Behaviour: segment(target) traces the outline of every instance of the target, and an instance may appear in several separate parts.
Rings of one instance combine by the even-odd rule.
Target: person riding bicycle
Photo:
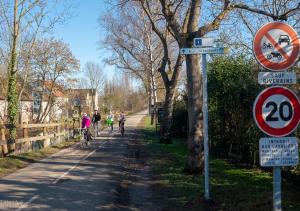
[[[121,124],[124,124],[125,120],[125,114],[123,110],[119,115],[118,119],[119,121],[119,131],[121,127]]]
[[[112,127],[111,128],[111,131],[113,131],[113,126],[114,116],[112,112],[110,110],[110,113],[107,117],[107,122],[108,126]]]
[[[89,130],[91,122],[90,117],[86,114],[88,113],[84,113],[83,115],[82,122],[82,129],[86,129],[87,137],[87,141],[90,141],[91,139],[91,135]]]
[[[99,128],[101,117],[101,116],[98,110],[95,110],[92,118],[92,123],[95,134],[95,136],[98,136],[99,134]]]

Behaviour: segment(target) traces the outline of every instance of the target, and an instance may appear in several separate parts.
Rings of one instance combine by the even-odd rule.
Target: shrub
[[[208,79],[209,123],[209,134],[212,148],[214,153],[220,156],[230,156],[239,161],[250,162],[252,163],[257,158],[258,142],[261,133],[260,132],[255,125],[252,114],[252,107],[255,99],[260,90],[257,80],[257,73],[255,69],[256,62],[242,57],[232,57],[216,57],[208,66]]]

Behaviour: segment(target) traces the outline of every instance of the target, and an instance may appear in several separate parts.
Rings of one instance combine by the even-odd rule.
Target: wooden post
[[[49,141],[46,140],[48,139],[43,139],[43,148],[49,145]],[[47,134],[47,127],[45,127],[47,126],[43,127],[43,136],[46,136]]]
[[[59,133],[60,133],[60,126],[59,124],[56,128],[56,132]],[[56,123],[59,123],[60,124],[57,120]]]
[[[65,120],[63,126],[64,131],[63,129],[65,139],[68,140],[69,140],[69,133],[68,126],[68,122],[69,121]]]
[[[5,133],[5,128],[1,128],[1,140],[3,144],[2,147],[2,156],[4,156],[8,153],[8,149],[7,144],[4,144],[5,140],[6,142]]]
[[[27,139],[28,138],[28,122],[24,122],[23,125],[23,137]],[[30,144],[28,140],[25,141],[27,142],[24,142],[24,144],[21,144],[21,152],[22,150],[22,148],[25,148],[24,151],[28,151],[30,147]],[[23,145],[23,147],[22,146]]]
[[[24,138],[28,138],[28,126],[25,126],[26,123],[22,123],[24,124],[23,129],[23,136]]]
[[[54,142],[55,144],[60,143],[60,138],[58,134],[59,132],[59,126],[57,126],[59,125],[55,126],[55,141]],[[58,121],[55,121],[55,123],[58,123]]]
[[[46,136],[47,134],[47,127],[43,127],[43,136]]]

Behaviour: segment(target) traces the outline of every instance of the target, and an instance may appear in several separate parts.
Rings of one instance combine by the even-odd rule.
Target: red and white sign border
[[[265,68],[272,71],[283,71],[288,69],[292,67],[297,61],[299,57],[300,49],[300,41],[299,37],[297,33],[292,27],[285,23],[277,21],[273,21],[275,22],[270,22],[263,25],[256,33],[253,40],[253,52],[255,57],[259,64],[260,64]],[[268,36],[268,39],[271,39],[274,46],[275,42],[269,34],[264,31],[269,31],[277,28],[274,28],[276,25],[284,28],[278,28],[281,30],[286,32],[289,36],[293,38],[291,43],[293,44],[293,50],[288,60],[287,58],[283,63],[275,63],[270,61],[263,55],[262,51],[261,40],[262,40],[264,36]],[[274,47],[281,53],[285,54],[285,53],[280,47],[279,48],[277,42]]]
[[[253,110],[253,114],[255,121],[257,125],[260,129],[262,131],[266,134],[273,137],[283,137],[288,135],[294,131],[297,127],[300,121],[300,102],[297,96],[289,89],[285,87],[279,86],[272,86],[262,91],[257,97],[254,103]],[[276,95],[275,94],[283,95],[289,99],[292,104],[292,106],[294,110],[292,119],[289,124],[282,128],[273,128],[268,125],[263,118],[262,111],[262,107],[266,99],[272,95]]]

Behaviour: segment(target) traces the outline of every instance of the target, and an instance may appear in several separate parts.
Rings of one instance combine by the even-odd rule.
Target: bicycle
[[[80,138],[81,145],[83,148],[88,146],[89,144],[90,139],[91,139],[87,129],[86,128],[82,128],[81,131],[81,140]]]
[[[108,127],[109,131],[108,130],[109,134],[111,134],[113,133],[113,126],[111,122],[109,125],[108,123]]]
[[[125,128],[124,129],[125,121],[126,120],[124,120],[120,122],[120,131],[122,136],[124,136]]]
[[[113,131],[113,122],[111,118],[109,118],[108,120],[107,118],[107,123],[109,131],[107,131],[111,134]]]

